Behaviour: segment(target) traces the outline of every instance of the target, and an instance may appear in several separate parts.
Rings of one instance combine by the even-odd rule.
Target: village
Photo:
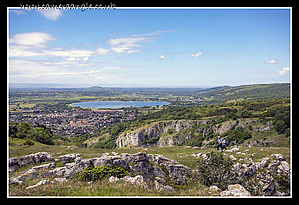
[[[42,124],[51,129],[53,134],[63,136],[70,137],[73,135],[79,135],[87,133],[91,134],[96,131],[108,127],[117,123],[126,121],[134,119],[137,115],[138,112],[135,110],[100,109],[92,109],[73,108],[71,109],[66,109],[60,112],[56,111],[50,113],[46,113],[39,111],[31,110],[34,112],[24,112],[20,115],[10,114],[9,117],[9,121],[14,121],[19,123],[24,122],[28,122],[32,124],[36,122]]]

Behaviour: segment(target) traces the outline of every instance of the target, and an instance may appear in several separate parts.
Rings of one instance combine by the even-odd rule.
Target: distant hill
[[[249,101],[256,100],[275,99],[290,98],[290,83],[278,83],[276,84],[261,84],[245,85],[233,87],[226,86],[211,88],[205,90],[199,91],[197,95],[203,99],[203,104],[219,103],[226,102]]]

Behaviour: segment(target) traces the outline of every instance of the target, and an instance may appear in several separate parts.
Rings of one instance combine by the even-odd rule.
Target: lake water
[[[167,105],[170,103],[164,102],[153,102],[135,101],[92,101],[90,102],[80,102],[71,104],[71,106],[89,108],[114,108],[133,107],[139,107],[150,106],[150,107],[158,105],[160,106]]]

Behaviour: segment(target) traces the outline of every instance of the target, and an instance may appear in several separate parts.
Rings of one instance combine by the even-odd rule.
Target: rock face
[[[213,121],[201,120],[171,120],[169,121],[162,121],[146,127],[142,129],[128,133],[124,134],[121,134],[116,141],[116,143],[119,148],[126,145],[140,145],[146,141],[147,140],[157,137],[162,134],[168,132],[169,128],[177,132],[180,131],[192,128],[193,126],[201,124],[202,125],[207,125],[205,124],[210,123]],[[157,146],[160,147],[171,145],[174,145],[175,141],[177,144],[179,141],[171,136],[167,136],[169,137],[164,137],[159,139],[156,143]]]
[[[42,162],[54,161],[54,159],[49,153],[45,152],[39,152],[35,154],[32,154],[20,157],[19,160],[15,157],[14,158],[10,158],[8,162],[9,164],[9,172],[13,172],[17,170],[20,166],[27,166],[36,164],[40,164]]]

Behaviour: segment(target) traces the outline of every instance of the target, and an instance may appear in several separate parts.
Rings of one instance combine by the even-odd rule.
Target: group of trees
[[[28,141],[26,142],[30,145],[34,143],[31,141],[36,141],[44,144],[53,145],[54,143],[52,134],[50,129],[45,126],[40,124],[37,121],[34,126],[34,127],[29,124],[31,123],[27,122],[18,123],[16,122],[10,122],[9,125],[9,136],[12,138],[18,138],[23,139]]]

